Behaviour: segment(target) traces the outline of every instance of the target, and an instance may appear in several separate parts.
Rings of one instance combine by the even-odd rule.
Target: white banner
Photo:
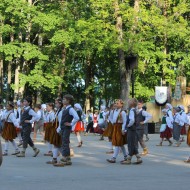
[[[167,100],[167,87],[163,86],[156,86],[155,89],[155,100],[160,104],[164,104]]]

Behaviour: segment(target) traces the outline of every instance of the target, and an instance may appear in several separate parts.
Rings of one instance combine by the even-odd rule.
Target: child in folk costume
[[[181,119],[181,125],[182,123],[180,135],[181,135],[181,141],[180,139],[181,142],[185,141],[184,136],[185,134],[186,136],[186,127],[185,127],[188,122],[188,120],[187,115],[186,115],[184,106],[180,105],[179,106],[180,110],[181,109],[180,113]]]
[[[61,151],[62,157],[58,163],[54,164],[54,166],[61,167],[65,166],[66,165],[70,165],[72,164],[70,156],[70,145],[69,147],[70,141],[70,135],[72,127],[76,124],[79,119],[77,112],[75,110],[71,105],[73,103],[74,99],[72,95],[71,95],[68,94],[63,97],[63,104],[65,107],[65,108],[62,113],[61,124],[60,123],[61,132],[60,130],[62,141]]]
[[[174,109],[173,124],[173,138],[176,142],[176,145],[174,146],[179,147],[181,143],[180,142],[180,134],[182,126],[183,125],[181,117],[180,112],[181,111],[179,107],[174,107],[173,111]]]
[[[112,119],[113,125],[113,130],[112,141],[112,145],[115,146],[113,155],[111,159],[107,159],[108,162],[111,163],[115,163],[116,161],[116,159],[119,153],[120,148],[121,149],[123,153],[124,159],[125,160],[127,159],[127,155],[126,150],[124,145],[127,144],[126,133],[125,134],[126,118],[126,112],[122,110],[124,104],[122,100],[117,100],[116,103],[116,109],[113,114],[113,121]]]
[[[167,118],[167,114],[168,110],[166,109],[164,109],[162,110],[163,114],[162,121],[160,131],[160,136],[161,140],[159,144],[156,146],[162,146],[164,139],[165,139],[169,142],[169,146],[171,146],[173,144],[171,140],[169,139],[173,136],[172,135],[170,128],[168,126],[166,118]],[[170,124],[169,124],[170,126],[172,125]]]
[[[149,113],[142,109],[143,105],[143,101],[138,101],[137,111],[135,112],[137,112],[136,117],[136,126],[137,140],[140,144],[143,149],[142,155],[144,155],[148,154],[148,149],[143,139],[144,131],[144,124],[148,123],[148,122],[151,118],[152,117]]]
[[[96,129],[98,125],[98,114],[99,114],[98,110],[95,110],[95,111],[93,115],[93,125],[94,131],[96,134]]]
[[[144,134],[146,137],[146,138],[145,142],[149,141],[148,132],[148,123],[145,123],[144,126]],[[145,111],[147,111],[147,107],[145,106],[146,105],[142,106],[142,109]]]
[[[24,110],[21,115],[20,124],[22,126],[23,138],[23,149],[20,154],[15,155],[18,157],[25,157],[25,152],[27,148],[28,144],[33,148],[34,153],[33,157],[35,157],[39,154],[40,150],[36,148],[30,136],[32,129],[32,123],[37,121],[39,119],[37,114],[35,112],[31,107],[32,103],[32,99],[30,97],[26,97],[23,102],[24,108]]]
[[[37,114],[39,118],[39,120],[34,123],[34,128],[33,141],[37,141],[36,140],[37,133],[38,129],[43,138],[44,140],[44,114],[42,109],[41,108],[41,104],[36,104],[34,110],[35,108],[35,111]]]
[[[7,111],[3,114],[2,119],[4,123],[4,127],[2,132],[2,136],[5,140],[5,146],[3,156],[7,156],[8,155],[8,151],[9,141],[10,141],[15,149],[15,152],[11,155],[15,155],[20,153],[19,149],[14,140],[17,136],[16,128],[20,125],[19,124],[14,114],[14,109],[13,111],[14,105],[12,102],[9,102],[6,107]]]
[[[62,142],[61,136],[59,132],[60,132],[60,126],[62,114],[63,105],[62,100],[61,98],[57,98],[55,101],[55,106],[57,109],[57,111],[55,115],[55,119],[53,123],[53,127],[52,134],[50,140],[50,144],[54,145],[53,150],[53,159],[50,161],[45,162],[48,164],[53,164],[57,163],[58,153],[59,155],[59,150],[61,146]]]
[[[53,128],[53,123],[55,119],[54,106],[54,104],[52,103],[48,103],[47,106],[46,110],[47,108],[47,110],[45,122],[44,124],[45,132],[44,140],[47,142],[48,146],[48,152],[43,155],[46,156],[51,156],[53,155],[52,150],[53,147],[51,143],[50,144],[50,139],[52,134]]]
[[[91,111],[92,110],[87,110],[87,127],[84,135],[86,136],[88,133],[90,129],[90,132],[94,132],[93,123],[93,115]]]
[[[15,114],[15,116],[18,122],[20,123],[21,116],[23,107],[23,100],[18,100],[17,103],[17,108]],[[19,144],[18,145],[19,147],[22,146],[23,141],[22,140],[22,126],[19,125],[19,128],[17,128],[17,136],[19,140]]]
[[[77,137],[78,143],[79,143],[77,147],[82,147],[83,141],[82,141],[80,133],[84,131],[84,124],[83,120],[84,121],[86,117],[83,112],[82,109],[81,105],[79,103],[75,103],[77,104],[74,104],[74,108],[76,111],[78,115],[79,119],[79,120],[75,125],[72,130],[73,131],[74,131]]]
[[[187,132],[187,145],[190,146],[190,104],[188,107],[187,117],[188,119],[188,123],[185,125],[188,127]],[[183,162],[190,163],[190,154],[188,158],[188,159]]]
[[[110,109],[107,115],[106,114],[107,126],[103,134],[105,136],[103,137],[108,137],[109,145],[109,149],[111,149],[107,152],[105,153],[110,154],[111,154],[115,153],[113,151],[112,139],[113,131],[113,116],[116,105],[114,104],[113,103],[110,107]]]
[[[137,135],[136,128],[136,111],[137,103],[138,103],[136,99],[134,98],[133,98],[128,101],[129,110],[129,114],[128,114],[126,126],[127,130],[127,134],[128,150],[129,153],[126,160],[123,161],[122,164],[126,164],[127,165],[131,164],[131,161],[134,154],[138,160],[134,163],[137,164],[141,164],[142,162],[142,160],[139,154],[138,149]]]

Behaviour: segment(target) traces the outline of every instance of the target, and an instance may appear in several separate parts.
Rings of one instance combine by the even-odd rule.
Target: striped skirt
[[[190,125],[187,133],[187,143],[190,147]]]
[[[50,142],[50,139],[52,135],[53,127],[53,123],[51,122],[47,123],[44,123],[44,127],[45,133],[44,140],[48,142]]]
[[[107,137],[111,139],[113,134],[113,126],[111,122],[108,122],[107,126],[103,134],[103,136]]]
[[[5,121],[4,126],[2,133],[2,137],[6,140],[7,140],[11,141],[17,137],[16,127],[12,124],[14,123],[6,122]]]

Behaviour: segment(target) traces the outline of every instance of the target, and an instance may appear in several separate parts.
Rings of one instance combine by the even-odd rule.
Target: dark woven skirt
[[[190,125],[187,133],[187,143],[190,147]]]
[[[166,127],[165,131],[160,133],[160,138],[165,138],[170,139],[172,137],[172,133],[170,128],[167,126]]]
[[[103,134],[103,136],[110,138],[112,138],[113,132],[113,126],[111,122],[110,121],[107,125],[107,126]]]
[[[51,133],[50,140],[50,144],[52,144],[57,147],[61,147],[62,143],[62,139],[60,134],[57,133],[56,128],[53,128],[52,132]]]
[[[53,127],[53,123],[51,122],[47,123],[45,123],[44,126],[45,133],[44,140],[50,142],[50,139],[52,135]]]
[[[184,125],[181,130],[181,133],[179,134],[184,135],[186,134],[186,129],[185,125]]]
[[[114,124],[113,127],[112,143],[113,146],[122,146],[126,144],[127,144],[127,135],[123,135],[122,132],[122,124],[118,123],[119,124]]]
[[[6,122],[5,121],[4,126],[2,133],[2,137],[6,140],[7,140],[11,141],[17,137],[16,127],[12,124],[14,123]]]

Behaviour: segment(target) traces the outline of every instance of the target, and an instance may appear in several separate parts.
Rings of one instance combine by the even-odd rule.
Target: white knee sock
[[[48,143],[48,151],[52,151],[52,147],[53,149],[52,143],[51,145],[49,141]]]
[[[117,155],[118,157],[120,147],[116,146],[115,147],[113,157],[116,158],[117,158]]]
[[[81,138],[80,134],[78,134],[77,137],[79,143],[82,141]]]
[[[58,148],[57,147],[53,147],[53,151],[52,149],[53,153],[53,158],[57,158],[58,156]]]
[[[108,142],[109,149],[112,150],[113,150],[112,142]]]
[[[4,151],[7,152],[8,152],[9,145],[9,141],[5,141]]]
[[[22,141],[21,133],[18,133],[17,136],[20,142],[21,141]]]
[[[11,142],[13,146],[15,149],[16,150],[18,150],[18,148],[14,140]]]

